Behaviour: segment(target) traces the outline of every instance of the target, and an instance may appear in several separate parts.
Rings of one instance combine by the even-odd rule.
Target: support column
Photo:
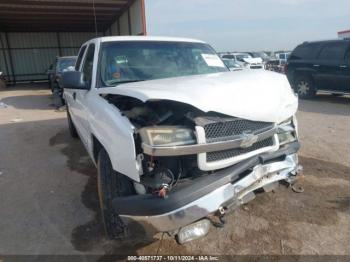
[[[13,59],[11,49],[11,47],[9,43],[8,37],[8,33],[6,31],[5,34],[5,38],[8,52],[10,61],[9,60],[10,64],[12,77],[12,81],[15,86],[16,83],[16,77],[13,64]]]

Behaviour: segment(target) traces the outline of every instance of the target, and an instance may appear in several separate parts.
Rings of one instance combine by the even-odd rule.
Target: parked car
[[[60,77],[63,72],[68,71],[74,70],[74,68],[76,61],[77,57],[75,56],[67,56],[63,57],[58,57],[56,58],[54,63],[50,65],[48,72],[48,76],[49,86],[52,91],[57,87],[59,88],[59,81]]]
[[[264,68],[262,59],[260,58],[254,58],[249,55],[250,54],[244,53],[232,53],[230,54],[222,55],[222,58],[225,59],[229,59],[233,60],[237,63],[241,65],[243,67],[251,69],[260,69]]]
[[[321,91],[336,94],[350,93],[350,39],[344,40],[335,40],[311,42],[305,42],[295,48],[290,57],[286,66],[287,76],[292,86],[301,98],[311,98],[319,91]]]
[[[257,190],[269,191],[280,181],[292,183],[296,180],[298,172],[297,152],[299,148],[296,117],[298,101],[285,76],[264,70],[241,70],[232,74],[212,48],[202,41],[179,38],[130,36],[94,38],[81,46],[75,71],[63,73],[64,96],[67,102],[68,123],[71,135],[81,139],[98,170],[98,187],[102,217],[107,234],[111,238],[125,237],[137,230],[145,233],[168,232],[177,239],[180,244],[205,235],[211,224],[222,226],[222,216],[240,205],[253,199]],[[221,222],[211,223],[216,215]]]
[[[265,63],[271,60],[272,58],[264,52],[260,51],[262,52],[247,52],[251,57],[256,58],[261,58],[263,63]]]
[[[222,59],[224,63],[229,69],[231,71],[243,70],[241,69],[245,68],[240,64],[231,59]]]
[[[55,107],[58,109],[64,105],[65,105],[65,101],[63,97],[63,89],[60,83],[62,73],[75,70],[75,65],[77,58],[76,56],[68,56],[64,57],[57,57],[54,64],[51,65],[48,71],[49,86],[53,94]]]

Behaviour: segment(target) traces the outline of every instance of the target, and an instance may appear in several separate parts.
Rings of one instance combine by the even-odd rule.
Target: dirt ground
[[[53,107],[50,92],[46,87],[17,88],[0,91],[0,254],[95,254],[102,257],[107,254],[208,254],[270,254],[320,254],[337,255],[350,254],[350,98],[322,95],[311,101],[301,101],[298,114],[301,144],[300,160],[305,169],[300,183],[304,186],[305,192],[300,194],[294,193],[291,189],[281,186],[274,192],[261,194],[244,208],[240,209],[226,217],[227,225],[222,229],[212,228],[206,237],[181,246],[168,236],[159,234],[154,237],[131,239],[127,241],[109,241],[104,236],[99,215],[96,188],[96,171],[80,141],[71,139],[68,133],[65,112],[56,112]]]

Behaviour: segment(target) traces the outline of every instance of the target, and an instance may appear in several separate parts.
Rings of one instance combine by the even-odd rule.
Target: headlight
[[[296,141],[298,139],[297,132],[296,119],[293,115],[293,117],[288,119],[285,121],[284,121],[278,125],[278,137],[280,145],[282,145]]]
[[[148,127],[140,129],[139,133],[143,142],[149,145],[156,146],[176,146],[183,145],[194,144],[196,141],[193,130],[187,128],[176,126],[162,126],[158,127]]]

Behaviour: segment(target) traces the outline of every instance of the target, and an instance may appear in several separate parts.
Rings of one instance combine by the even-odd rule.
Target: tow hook
[[[214,221],[212,220],[214,219],[210,219],[211,222],[213,226],[217,227],[218,228],[223,228],[226,223],[225,219],[224,218],[225,212],[226,214],[226,209],[224,207],[220,206],[218,210],[218,214],[214,217],[217,217],[219,221],[218,222]]]

